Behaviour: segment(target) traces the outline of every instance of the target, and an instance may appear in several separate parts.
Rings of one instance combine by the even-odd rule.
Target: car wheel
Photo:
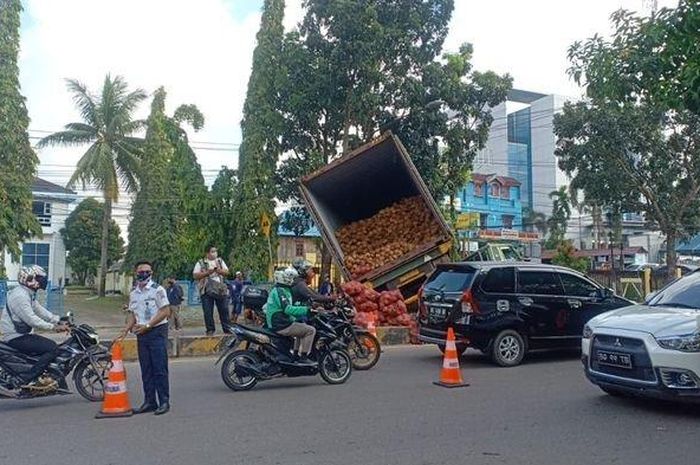
[[[466,344],[456,344],[456,347],[458,356],[460,356],[464,354],[468,347]],[[444,354],[446,347],[445,345],[439,344],[438,347],[443,354]]]
[[[525,355],[527,349],[524,337],[516,330],[502,330],[494,339],[491,344],[491,348],[490,355],[493,362],[502,367],[511,367],[519,365],[522,361]]]

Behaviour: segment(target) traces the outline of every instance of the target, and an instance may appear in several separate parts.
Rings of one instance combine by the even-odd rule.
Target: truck
[[[376,290],[400,290],[409,308],[417,305],[417,295],[422,284],[438,263],[447,261],[453,242],[453,235],[428,189],[410,158],[409,154],[396,135],[389,131],[384,134],[301,179],[300,188],[303,201],[320,232],[322,239],[344,278],[357,280]],[[403,199],[420,195],[439,226],[440,232],[433,242],[424,244],[393,261],[360,276],[353,277],[344,260],[344,254],[336,234],[339,228],[347,224],[371,217],[381,210]]]

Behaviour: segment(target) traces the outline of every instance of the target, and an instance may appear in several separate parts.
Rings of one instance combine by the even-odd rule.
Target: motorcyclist
[[[39,289],[45,290],[47,286],[47,275],[44,269],[37,265],[21,267],[18,276],[19,285],[10,291],[7,295],[6,307],[2,313],[0,320],[0,330],[3,342],[18,351],[38,358],[32,368],[21,376],[22,387],[29,387],[31,383],[35,388],[50,384],[50,380],[42,379],[33,383],[45,370],[58,354],[58,345],[50,339],[34,334],[34,329],[49,330],[60,332],[69,331],[68,326],[60,322],[60,318],[50,312],[37,301],[37,293]]]
[[[275,272],[275,285],[270,292],[265,307],[267,326],[280,335],[294,337],[294,358],[297,363],[304,364],[315,364],[309,357],[312,350],[316,331],[314,327],[295,320],[309,314],[309,307],[302,305],[293,305],[291,288],[299,274],[294,268],[289,268]]]
[[[295,303],[300,303],[304,305],[310,305],[315,302],[318,303],[333,303],[336,299],[331,296],[326,296],[319,293],[310,288],[308,284],[312,281],[314,274],[313,266],[310,262],[304,259],[296,259],[292,264],[293,268],[297,271],[298,275],[292,287],[292,296]]]

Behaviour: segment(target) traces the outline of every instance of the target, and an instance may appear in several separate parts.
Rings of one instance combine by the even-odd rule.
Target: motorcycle
[[[215,363],[217,366],[222,360],[221,375],[226,386],[235,391],[251,390],[258,382],[281,377],[315,376],[319,374],[327,384],[343,384],[350,378],[352,371],[352,360],[344,345],[338,338],[331,326],[313,311],[308,321],[317,330],[310,358],[316,361],[316,365],[296,363],[292,358],[293,338],[280,335],[262,327],[254,327],[238,324],[232,326],[234,337],[227,345],[227,349]],[[246,349],[239,349],[240,343],[246,343]]]
[[[334,331],[343,341],[347,345],[347,349],[351,356],[353,363],[353,368],[357,370],[368,370],[375,366],[379,360],[381,355],[381,346],[379,340],[366,329],[354,325],[353,320],[356,314],[356,310],[347,298],[341,297],[333,304],[326,305],[326,312],[321,315]]]
[[[99,337],[92,327],[85,324],[75,325],[71,313],[60,319],[69,327],[70,337],[58,346],[58,355],[41,376],[43,383],[35,385],[23,386],[20,375],[30,370],[38,358],[19,352],[8,345],[0,342],[0,396],[19,399],[71,394],[67,380],[72,371],[75,387],[80,395],[88,401],[97,402],[104,398],[104,389],[111,365],[111,357],[107,349],[99,344]]]

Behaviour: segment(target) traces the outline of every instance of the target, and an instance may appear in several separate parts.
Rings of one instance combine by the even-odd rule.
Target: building
[[[303,257],[310,262],[316,267],[320,269],[321,265],[321,237],[317,228],[313,226],[301,235],[297,235],[292,231],[288,230],[279,224],[278,231],[277,266],[283,266],[291,264],[297,258]]]
[[[67,217],[72,209],[72,205],[77,199],[77,193],[39,178],[35,178],[32,185],[32,192],[33,198],[32,209],[42,227],[42,236],[32,238],[21,244],[21,256],[19,262],[13,262],[7,253],[5,259],[7,275],[11,279],[15,279],[21,266],[32,265],[38,265],[47,270],[49,280],[55,286],[63,286],[67,278],[66,269],[66,251],[60,231],[64,226]]]
[[[586,258],[590,260],[590,265],[592,270],[609,270],[612,266],[616,269],[624,268],[631,265],[642,265],[648,263],[648,255],[647,250],[642,247],[630,247],[622,249],[612,249],[578,250],[574,252],[574,256],[578,258]],[[542,252],[542,261],[549,264],[557,252],[548,250]]]
[[[478,229],[494,229],[523,230],[521,194],[521,182],[512,177],[489,174],[473,173],[471,181],[460,193],[461,202],[461,213],[479,214]]]

